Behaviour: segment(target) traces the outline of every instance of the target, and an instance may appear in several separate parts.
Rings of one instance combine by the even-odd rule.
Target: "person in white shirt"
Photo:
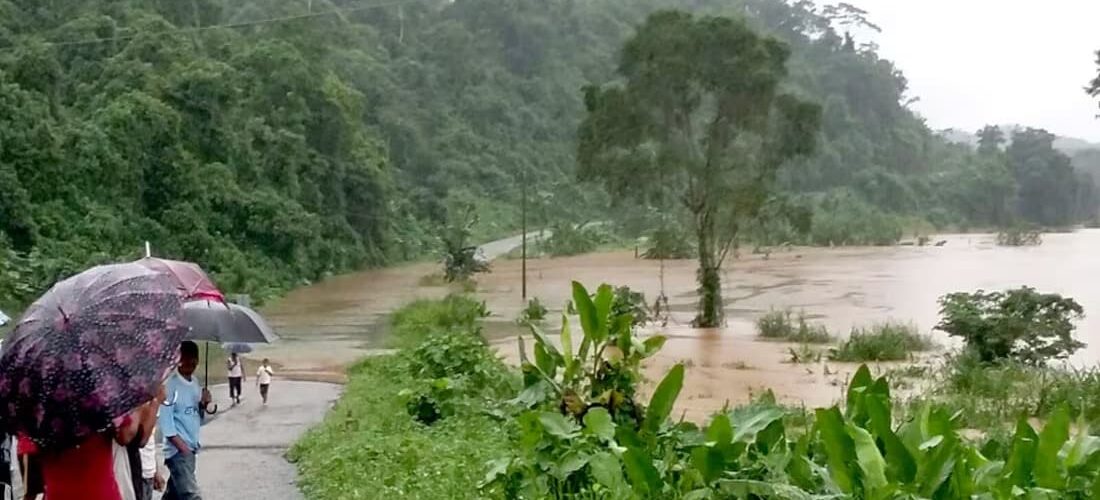
[[[266,405],[268,401],[269,386],[270,386],[272,379],[273,371],[266,357],[257,371],[257,383],[264,405]]]
[[[226,364],[227,368],[227,374],[229,385],[230,397],[234,404],[240,404],[240,399],[242,391],[242,383],[245,379],[244,374],[243,364],[237,353],[232,353]]]

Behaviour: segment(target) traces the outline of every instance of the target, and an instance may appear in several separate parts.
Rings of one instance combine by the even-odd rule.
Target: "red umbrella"
[[[186,300],[204,299],[225,302],[224,295],[216,286],[211,278],[195,263],[150,257],[146,257],[135,262],[149,269],[169,275],[175,282],[184,295]]]

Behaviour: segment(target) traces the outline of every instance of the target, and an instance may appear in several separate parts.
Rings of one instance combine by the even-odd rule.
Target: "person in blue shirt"
[[[170,474],[163,500],[202,500],[195,473],[196,465],[196,455],[201,448],[200,433],[203,418],[202,411],[210,401],[210,394],[193,375],[198,364],[199,352],[197,344],[191,341],[183,341],[180,346],[180,357],[177,369],[166,381],[166,401],[158,418],[158,424],[165,439],[164,458]]]

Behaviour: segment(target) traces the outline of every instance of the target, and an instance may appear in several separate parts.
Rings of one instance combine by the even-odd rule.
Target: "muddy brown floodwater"
[[[1079,325],[1078,336],[1090,345],[1073,358],[1074,365],[1092,365],[1100,358],[1100,230],[1084,230],[1073,233],[1046,234],[1042,246],[1022,248],[995,247],[992,235],[946,235],[941,247],[797,248],[772,253],[769,258],[748,254],[727,263],[723,284],[729,326],[718,330],[698,330],[688,327],[696,299],[694,261],[672,261],[660,262],[635,259],[632,252],[617,252],[556,259],[540,259],[528,262],[528,296],[540,298],[555,318],[570,294],[571,280],[578,280],[593,288],[601,282],[629,286],[653,300],[663,288],[673,311],[669,325],[658,330],[670,337],[662,353],[647,365],[647,375],[658,379],[673,363],[684,362],[689,370],[679,408],[695,420],[726,404],[742,402],[770,387],[781,400],[818,407],[838,399],[843,382],[855,367],[833,364],[787,365],[787,345],[754,340],[753,320],[773,307],[798,309],[842,335],[853,327],[890,319],[910,322],[929,332],[938,320],[937,298],[952,291],[992,290],[1027,285],[1073,297],[1085,307],[1086,317]],[[327,380],[339,379],[346,364],[383,347],[385,314],[415,298],[443,296],[447,288],[419,286],[423,277],[437,270],[434,264],[419,264],[342,276],[291,292],[286,298],[263,311],[286,341],[259,351],[278,361],[291,376]],[[492,273],[479,277],[478,294],[494,313],[485,330],[506,359],[516,360],[515,335],[521,332],[514,322],[521,309],[519,260],[495,261]],[[550,320],[545,329],[556,330],[559,320]]]

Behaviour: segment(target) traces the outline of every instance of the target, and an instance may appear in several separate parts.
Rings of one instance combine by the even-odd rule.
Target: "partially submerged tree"
[[[591,86],[584,88],[587,116],[579,128],[579,177],[602,181],[613,194],[644,196],[656,189],[672,189],[692,216],[699,261],[700,304],[695,324],[705,327],[719,326],[723,320],[720,271],[742,223],[753,216],[767,199],[777,169],[789,159],[813,152],[820,121],[820,107],[783,91],[781,84],[787,76],[788,46],[774,38],[756,34],[743,20],[720,17],[694,17],[682,11],[661,11],[650,16],[623,48],[618,71],[624,83],[602,87]]]
[[[475,274],[489,271],[489,264],[478,252],[478,246],[470,243],[473,226],[477,224],[479,219],[472,204],[458,204],[450,207],[448,211],[448,223],[443,229],[441,237],[444,271],[444,276],[447,282],[460,282],[468,280]]]

